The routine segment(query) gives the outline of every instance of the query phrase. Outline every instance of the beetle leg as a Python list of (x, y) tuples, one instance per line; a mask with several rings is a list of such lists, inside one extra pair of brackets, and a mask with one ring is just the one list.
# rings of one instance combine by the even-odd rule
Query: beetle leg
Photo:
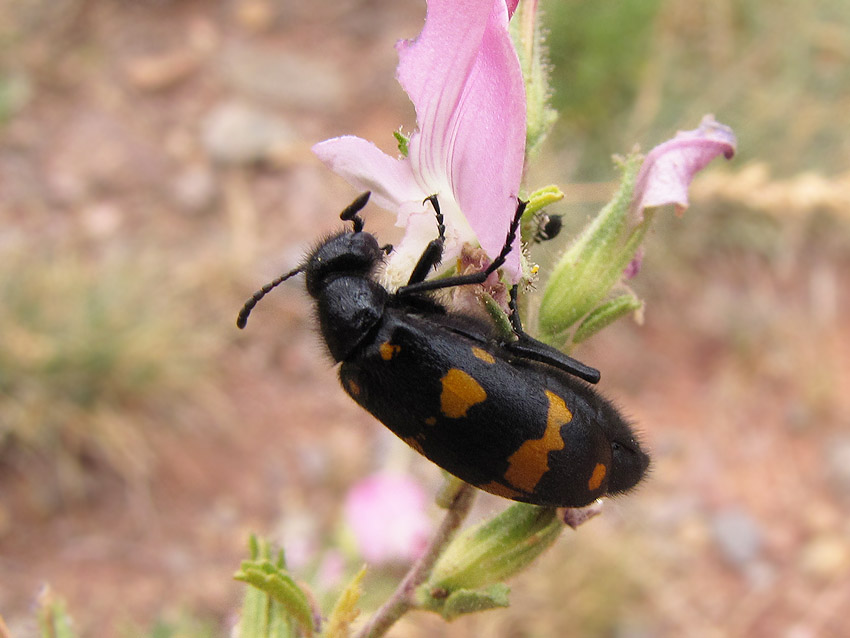
[(504, 344), (505, 349), (509, 350), (514, 355), (549, 365), (593, 384), (597, 384), (601, 377), (600, 373), (597, 369), (590, 367), (552, 347), (531, 337), (525, 333), (521, 333), (516, 341)]
[(410, 275), (407, 286), (423, 282), (428, 275), (441, 261), (445, 239), (445, 231), (444, 218), (441, 212), (436, 193), (425, 199), (423, 202), (430, 202), (434, 209), (437, 222), (438, 238), (432, 241), (427, 245)]
[(513, 328), (518, 340), (504, 344), (504, 347), (519, 356), (547, 364), (594, 384), (600, 380), (600, 372), (595, 369), (528, 335), (523, 329), (517, 306), (518, 285), (514, 285), (510, 290), (509, 317)]
[[(432, 280), (424, 281), (424, 276), (415, 282), (412, 275), (408, 285), (399, 288), (396, 294), (401, 295), (414, 294), (457, 286), (483, 283), (489, 275), (502, 266), (511, 250), (518, 231), (520, 220), (528, 202), (520, 199), (503, 247), (500, 253), (485, 270), (479, 272)], [(419, 267), (425, 258), (428, 248), (427, 247), (413, 273), (418, 274)], [(433, 202), (437, 199), (428, 198)]]
[(521, 319), (519, 314), (517, 302), (518, 292), (518, 285), (516, 284), (510, 288), (510, 297), (508, 305), (510, 313), (509, 318), (514, 331), (518, 337), (525, 334), (522, 327)]

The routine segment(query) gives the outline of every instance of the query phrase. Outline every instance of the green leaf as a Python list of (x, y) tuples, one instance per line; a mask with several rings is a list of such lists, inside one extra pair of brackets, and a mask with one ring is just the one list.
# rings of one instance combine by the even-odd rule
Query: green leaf
[(505, 608), (509, 606), (509, 598), (510, 588), (503, 583), (497, 583), (478, 590), (459, 590), (452, 593), (445, 601), (439, 612), (445, 620), (450, 621), (462, 615), (497, 608)]
[(246, 592), (240, 622), (240, 634), (242, 638), (286, 638), (295, 637), (297, 628), (306, 636), (312, 636), (314, 631), (313, 610), (308, 596), (287, 573), (283, 552), (279, 551), (273, 562), (271, 558), (271, 552), (268, 542), (260, 541), (252, 535), (249, 541), (249, 551), (252, 558), (241, 562), (240, 570), (234, 575), (235, 579), (245, 582), (252, 586)]
[(295, 626), (290, 621), (286, 608), (263, 591), (254, 587), (247, 587), (244, 596), (239, 625), (239, 634), (241, 638), (295, 638)]
[(40, 631), (42, 638), (75, 638), (75, 634), (71, 627), (72, 621), (66, 610), (66, 605), (64, 600), (55, 596), (49, 587), (45, 585), (38, 598), (38, 619)]
[(632, 293), (628, 292), (613, 298), (594, 309), (581, 323), (572, 338), (572, 344), (580, 343), (617, 320), (642, 308), (644, 303)]

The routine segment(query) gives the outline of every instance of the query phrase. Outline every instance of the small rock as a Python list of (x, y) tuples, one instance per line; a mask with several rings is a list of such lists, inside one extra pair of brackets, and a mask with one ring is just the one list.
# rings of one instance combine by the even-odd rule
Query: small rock
[(713, 539), (723, 557), (731, 564), (742, 569), (757, 559), (763, 546), (763, 535), (757, 522), (747, 511), (736, 508), (729, 508), (715, 514), (711, 520), (711, 528)]
[(222, 64), (227, 82), (238, 92), (272, 101), (282, 106), (303, 109), (333, 110), (344, 103), (344, 78), (341, 73), (331, 66), (313, 58), (296, 54), (273, 47), (244, 46), (232, 47), (225, 52)]
[(156, 55), (142, 57), (132, 60), (126, 65), (125, 70), (129, 80), (136, 88), (147, 91), (157, 91), (169, 88), (186, 79), (200, 66), (201, 58), (197, 53), (191, 50), (179, 50)]
[(297, 138), (295, 131), (284, 119), (253, 106), (239, 102), (227, 102), (218, 105), (206, 116), (201, 126), (202, 144), (212, 159), (225, 164), (247, 164), (268, 159), (278, 155), (283, 155), (286, 149), (293, 146)]
[(204, 166), (192, 166), (181, 172), (175, 179), (172, 185), (172, 194), (177, 205), (185, 212), (195, 214), (208, 209), (214, 201), (217, 194), (216, 183), (213, 173), (210, 169)]

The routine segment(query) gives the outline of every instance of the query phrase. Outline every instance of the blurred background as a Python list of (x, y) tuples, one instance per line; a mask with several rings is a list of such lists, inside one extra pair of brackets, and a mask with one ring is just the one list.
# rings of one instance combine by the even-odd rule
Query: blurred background
[[(337, 213), (356, 193), (311, 157), (310, 145), (331, 136), (353, 133), (394, 151), (393, 129), (414, 127), (413, 110), (394, 79), (396, 40), (417, 35), (425, 15), (421, 0), (0, 0), (0, 477), (0, 613), (15, 636), (36, 636), (34, 605), (45, 583), (65, 601), (80, 636), (228, 636), (244, 587), (231, 580), (252, 530), (286, 546), (295, 573), (314, 578), (333, 545), (345, 547), (338, 572), (360, 566), (360, 559), (339, 525), (346, 492), (359, 478), (387, 468), (412, 474), (431, 495), (441, 477), (344, 395), (314, 332), (311, 309), (298, 281), (265, 299), (243, 334), (234, 327), (236, 312), (254, 289), (295, 265), (316, 237), (339, 226)], [(543, 1), (560, 121), (528, 175), (529, 188), (557, 182), (568, 196), (556, 209), (568, 219), (568, 230), (534, 254), (544, 268), (613, 190), (612, 154), (650, 148), (712, 112), (739, 135), (739, 153), (731, 163), (718, 160), (693, 183), (691, 207), (682, 218), (660, 214), (634, 288), (646, 301), (643, 325), (623, 320), (582, 347), (576, 355), (603, 371), (602, 389), (637, 423), (654, 455), (653, 473), (636, 494), (607, 503), (605, 515), (561, 538), (547, 557), (512, 582), (512, 607), (446, 623), (413, 613), (393, 629), (391, 636), (776, 636), (792, 638), (850, 636), (850, 293), (850, 5), (844, 0), (621, 0), (617, 2)], [(370, 208), (368, 228), (390, 241), (398, 235), (389, 214)], [(389, 564), (370, 575), (377, 599), (401, 572)], [(500, 511), (506, 502), (482, 495), (475, 516)], [(328, 593), (340, 579), (324, 574)]]

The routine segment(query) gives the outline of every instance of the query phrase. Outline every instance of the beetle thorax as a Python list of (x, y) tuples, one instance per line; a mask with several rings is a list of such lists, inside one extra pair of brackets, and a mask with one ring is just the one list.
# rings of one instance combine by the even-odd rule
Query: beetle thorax
[(333, 358), (337, 361), (346, 360), (382, 318), (388, 294), (384, 288), (369, 278), (361, 275), (349, 275), (345, 274), (326, 278), (317, 298), (317, 309), (322, 335)]

